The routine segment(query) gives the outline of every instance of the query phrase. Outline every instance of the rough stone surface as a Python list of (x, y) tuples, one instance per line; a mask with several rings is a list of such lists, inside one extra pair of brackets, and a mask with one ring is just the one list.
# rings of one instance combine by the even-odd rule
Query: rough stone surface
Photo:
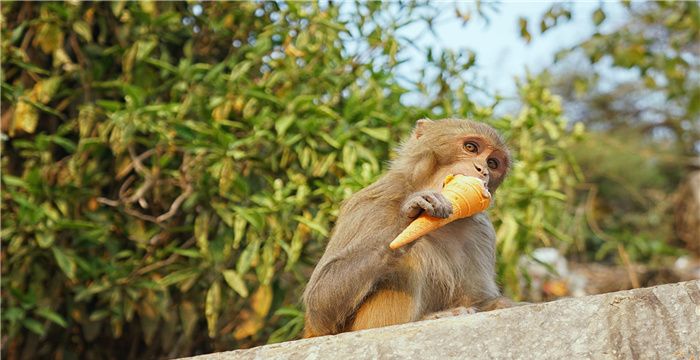
[(482, 358), (507, 359), (700, 359), (700, 280), (578, 298), (573, 298), (483, 313), (420, 322), (264, 346), (246, 350), (241, 350), (198, 356), (190, 359), (203, 360), (258, 359), (443, 359), (455, 358), (464, 359)]

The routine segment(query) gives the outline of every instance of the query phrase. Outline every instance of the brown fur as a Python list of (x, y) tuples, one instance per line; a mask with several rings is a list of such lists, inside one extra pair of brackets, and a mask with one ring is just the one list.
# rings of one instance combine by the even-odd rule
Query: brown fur
[[(511, 160), (504, 142), (495, 130), (484, 124), (466, 120), (448, 119), (439, 121), (419, 120), (411, 137), (402, 144), (388, 172), (376, 182), (355, 194), (341, 206), (340, 214), (325, 252), (314, 271), (304, 294), (306, 310), (305, 337), (325, 335), (415, 321), (434, 313), (457, 307), (495, 308), (503, 304), (495, 279), (495, 231), (485, 212), (456, 221), (430, 233), (412, 244), (392, 252), (387, 244), (417, 216), (416, 207), (431, 214), (445, 209), (438, 192), (445, 176), (454, 173), (484, 177), (492, 194), (507, 174)], [(478, 155), (466, 153), (463, 142), (475, 139), (482, 145)], [(499, 170), (484, 170), (487, 157), (497, 157), (501, 163)]]

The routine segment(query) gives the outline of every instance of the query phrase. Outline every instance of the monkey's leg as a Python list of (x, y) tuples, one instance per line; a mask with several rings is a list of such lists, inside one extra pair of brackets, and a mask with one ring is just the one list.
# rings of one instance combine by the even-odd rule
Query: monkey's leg
[(317, 333), (313, 330), (312, 329), (308, 322), (309, 321), (305, 319), (305, 325), (303, 331), (302, 338), (306, 339), (307, 338), (317, 337), (320, 336), (326, 335), (328, 334), (323, 334)]
[(366, 329), (406, 323), (413, 320), (412, 316), (414, 311), (414, 302), (410, 295), (405, 292), (388, 289), (381, 289), (372, 294), (359, 308), (349, 328), (350, 331)]

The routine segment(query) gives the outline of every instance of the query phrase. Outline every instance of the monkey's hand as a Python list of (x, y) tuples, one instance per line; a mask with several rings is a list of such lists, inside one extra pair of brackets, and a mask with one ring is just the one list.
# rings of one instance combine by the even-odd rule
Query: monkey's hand
[(431, 216), (439, 218), (448, 218), (452, 213), (452, 204), (440, 192), (432, 190), (423, 191), (417, 192), (409, 196), (402, 206), (401, 211), (402, 215), (411, 218), (416, 218), (424, 211)]

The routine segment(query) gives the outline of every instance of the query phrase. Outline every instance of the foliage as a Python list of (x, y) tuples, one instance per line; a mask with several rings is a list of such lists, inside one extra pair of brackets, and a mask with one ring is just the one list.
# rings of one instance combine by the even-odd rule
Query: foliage
[[(578, 238), (578, 249), (587, 249), (591, 254), (579, 251), (579, 255), (589, 261), (598, 261), (611, 258), (621, 245), (632, 259), (649, 264), (662, 260), (664, 255), (678, 255), (678, 251), (667, 245), (667, 240), (673, 238), (673, 233), (670, 209), (674, 206), (674, 192), (667, 189), (674, 189), (678, 184), (682, 166), (678, 163), (672, 142), (659, 142), (651, 146), (645, 137), (628, 133), (623, 134), (609, 133), (589, 133), (584, 141), (572, 147), (572, 154), (586, 175), (585, 196), (579, 204), (580, 212), (585, 214), (585, 222), (590, 225)], [(612, 153), (626, 156), (608, 156)]]
[[(609, 31), (599, 29), (606, 25), (604, 8), (599, 8), (594, 14), (593, 20), (599, 30), (588, 39), (569, 49), (564, 50), (557, 55), (560, 60), (570, 58), (575, 54), (583, 54), (591, 65), (610, 63), (613, 73), (607, 74), (602, 66), (590, 68), (577, 64), (579, 70), (567, 77), (569, 99), (588, 104), (576, 107), (577, 113), (572, 112), (577, 120), (585, 121), (597, 129), (632, 130), (653, 136), (666, 135), (675, 140), (682, 155), (691, 156), (697, 155), (700, 143), (700, 6), (697, 2), (650, 2), (637, 4), (623, 3), (627, 12), (627, 21)], [(606, 82), (602, 79), (620, 79)]]
[(676, 237), (671, 227), (677, 196), (674, 192), (688, 172), (684, 167), (700, 148), (700, 8), (697, 2), (663, 2), (629, 3), (623, 2), (621, 7), (625, 14), (622, 23), (609, 23), (605, 14), (609, 4), (602, 5), (593, 14), (592, 20), (596, 26), (596, 32), (589, 38), (558, 54), (559, 67), (554, 70), (559, 80), (553, 86), (555, 92), (562, 95), (567, 113), (573, 120), (584, 122), (592, 132), (586, 141), (575, 147), (573, 153), (586, 176), (580, 207), (588, 224), (579, 239), (578, 253), (585, 258), (598, 260), (607, 259), (617, 249), (628, 252), (632, 260), (647, 262), (661, 262), (666, 254), (676, 255), (678, 251), (665, 245)]
[[(520, 161), (498, 195), (503, 196), (492, 213), (499, 226), (500, 271), (510, 292), (514, 292), (513, 275), (518, 254), (539, 243), (552, 244), (567, 240), (566, 200), (573, 182), (566, 150), (572, 144), (556, 97), (551, 95), (542, 79), (529, 79), (520, 87), (524, 106), (519, 115), (493, 119), (498, 100), (486, 107), (476, 105), (467, 95), (473, 90), (465, 76), (475, 61), (471, 53), (426, 50), (426, 69), (412, 84), (397, 81), (403, 52), (410, 40), (398, 37), (401, 28), (416, 23), (429, 4), (411, 3), (404, 5), (373, 3), (345, 5), (304, 3), (28, 3), (3, 3), (2, 46), (2, 262), (3, 352), (8, 358), (41, 356), (84, 357), (170, 357), (250, 346), (294, 338), (302, 326), (299, 293), (322, 251), (341, 201), (379, 176), (394, 145), (420, 117), (468, 117), (491, 122), (507, 134)], [(402, 103), (401, 96), (410, 92), (424, 97), (428, 108)]]
[(537, 78), (528, 77), (526, 82), (518, 84), (522, 108), (516, 116), (506, 116), (498, 120), (496, 126), (509, 136), (511, 146), (517, 150), (517, 159), (509, 179), (497, 195), (497, 206), (493, 214), (497, 228), (499, 263), (499, 274), (508, 294), (517, 298), (521, 297), (518, 276), (521, 272), (515, 265), (522, 254), (529, 254), (535, 247), (546, 246), (565, 248), (571, 246), (580, 229), (571, 210), (575, 204), (567, 199), (572, 198), (575, 185), (584, 178), (571, 158), (570, 149), (584, 136), (584, 127), (578, 122), (570, 131), (567, 121), (562, 115), (561, 99), (550, 91), (548, 87), (550, 80), (544, 76)]

